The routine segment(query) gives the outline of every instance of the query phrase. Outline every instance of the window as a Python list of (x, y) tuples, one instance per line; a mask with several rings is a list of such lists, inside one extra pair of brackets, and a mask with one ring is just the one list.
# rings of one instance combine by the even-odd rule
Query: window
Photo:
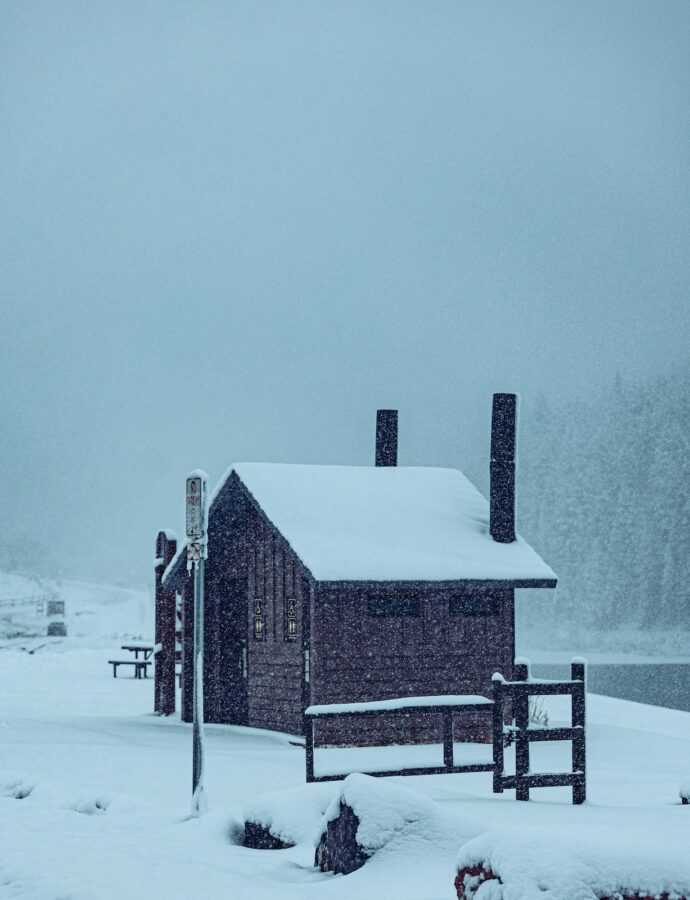
[(265, 627), (263, 608), (263, 600), (259, 599), (255, 599), (254, 604), (254, 638), (257, 640), (264, 640)]
[(465, 615), (477, 616), (482, 615), (497, 615), (499, 611), (499, 606), (498, 599), (495, 594), (485, 590), (471, 590), (451, 595), (449, 602), (449, 613), (456, 616)]
[(375, 595), (368, 598), (368, 614), (374, 616), (419, 616), (420, 612), (419, 597), (394, 595), (389, 596), (383, 595)]
[(295, 599), (288, 599), (286, 602), (286, 621), (285, 640), (297, 640), (297, 620), (296, 603)]

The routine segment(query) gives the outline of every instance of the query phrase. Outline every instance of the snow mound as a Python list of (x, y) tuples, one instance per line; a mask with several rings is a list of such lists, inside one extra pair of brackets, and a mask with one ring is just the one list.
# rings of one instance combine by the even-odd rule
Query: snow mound
[(101, 795), (94, 797), (90, 797), (79, 800), (74, 806), (74, 811), (87, 815), (97, 815), (105, 813), (108, 809), (112, 801), (110, 797), (105, 795)]
[(535, 827), (517, 831), (496, 831), (483, 834), (462, 846), (456, 863), (459, 874), (456, 884), (460, 900), (592, 900), (615, 897), (690, 897), (690, 860), (687, 854), (687, 835), (679, 834), (673, 829), (641, 831), (639, 827), (622, 825), (615, 827), (602, 827), (563, 825), (556, 831), (552, 828)]
[(35, 780), (24, 777), (10, 777), (0, 782), (0, 795), (6, 797), (17, 799), (25, 799), (30, 796), (36, 786)]
[(337, 785), (331, 782), (304, 784), (297, 787), (267, 793), (259, 796), (243, 808), (245, 825), (258, 825), (282, 845), (293, 845), (312, 842), (316, 831), (337, 790)]

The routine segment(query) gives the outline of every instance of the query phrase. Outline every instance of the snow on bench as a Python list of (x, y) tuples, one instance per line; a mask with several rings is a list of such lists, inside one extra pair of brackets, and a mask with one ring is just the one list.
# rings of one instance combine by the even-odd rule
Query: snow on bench
[(351, 715), (381, 712), (393, 712), (411, 710), (430, 709), (438, 707), (484, 707), (493, 705), (493, 701), (479, 695), (442, 695), (438, 696), (428, 696), (397, 698), (382, 700), (309, 706), (305, 711), (305, 715), (312, 717), (317, 717), (339, 715)]

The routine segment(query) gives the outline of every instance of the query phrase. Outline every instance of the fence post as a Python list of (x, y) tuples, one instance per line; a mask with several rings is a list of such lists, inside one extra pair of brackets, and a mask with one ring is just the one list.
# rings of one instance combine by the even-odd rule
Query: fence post
[[(526, 732), (529, 724), (529, 696), (526, 691), (517, 689), (514, 693), (514, 706), (515, 724), (517, 729), (515, 758), (516, 762), (516, 800), (529, 801), (529, 788), (521, 781), (520, 777), (529, 774), (529, 740)], [(514, 681), (526, 683), (530, 677), (529, 660), (516, 659), (514, 665)]]
[(573, 734), (572, 745), (572, 768), (574, 773), (581, 773), (581, 777), (573, 783), (572, 794), (572, 804), (582, 804), (586, 799), (586, 694), (586, 662), (579, 658), (574, 658), (571, 662), (571, 680), (576, 683), (572, 696), (571, 724), (573, 728), (578, 730)]
[(453, 708), (446, 708), (443, 712), (443, 753), (444, 765), (449, 771), (452, 771), (453, 765)]
[(305, 750), (306, 772), (306, 781), (309, 783), (314, 781), (314, 719), (309, 716), (304, 716), (305, 726)]
[(503, 793), (502, 779), (504, 767), (504, 755), (503, 732), (504, 719), (503, 688), (504, 679), (500, 673), (494, 673), (492, 677), (493, 701), (492, 737), (493, 741), (493, 793)]

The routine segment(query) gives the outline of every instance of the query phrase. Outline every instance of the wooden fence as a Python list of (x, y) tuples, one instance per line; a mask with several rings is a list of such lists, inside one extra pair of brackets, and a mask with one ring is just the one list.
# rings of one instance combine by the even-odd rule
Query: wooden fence
[[(516, 660), (513, 681), (507, 681), (497, 674), (493, 676), (494, 706), (493, 729), (494, 769), (494, 792), (500, 793), (508, 789), (515, 789), (517, 800), (529, 800), (530, 788), (561, 786), (572, 786), (572, 803), (581, 804), (586, 800), (586, 747), (585, 720), (586, 668), (584, 661), (573, 660), (571, 664), (571, 680), (559, 682), (530, 679), (529, 662)], [(571, 727), (551, 728), (529, 727), (529, 696), (566, 695), (571, 695)], [(572, 771), (565, 773), (550, 773), (534, 774), (530, 772), (530, 744), (535, 741), (572, 741)], [(516, 770), (515, 775), (504, 775), (504, 749), (506, 737), (514, 737)], [(511, 701), (515, 726), (504, 726), (506, 701)]]
[[(572, 802), (579, 805), (586, 800), (586, 758), (585, 715), (586, 663), (575, 658), (571, 664), (571, 679), (567, 681), (550, 681), (531, 678), (528, 661), (515, 660), (513, 681), (507, 681), (499, 674), (493, 675), (493, 700), (474, 695), (453, 695), (313, 706), (305, 710), (306, 781), (313, 782), (341, 780), (348, 772), (316, 775), (314, 769), (315, 729), (318, 722), (364, 716), (436, 717), (443, 721), (443, 765), (362, 772), (377, 777), (391, 776), (493, 772), (493, 791), (498, 793), (515, 788), (517, 800), (529, 800), (530, 788), (572, 786)], [(493, 763), (454, 764), (454, 716), (463, 712), (486, 713), (492, 717)], [(535, 741), (572, 741), (572, 772), (530, 773), (530, 744)], [(529, 696), (571, 695), (571, 723), (569, 727), (549, 728), (530, 725)], [(515, 775), (504, 774), (505, 744), (515, 741)], [(512, 710), (514, 725), (505, 725), (508, 711)]]

